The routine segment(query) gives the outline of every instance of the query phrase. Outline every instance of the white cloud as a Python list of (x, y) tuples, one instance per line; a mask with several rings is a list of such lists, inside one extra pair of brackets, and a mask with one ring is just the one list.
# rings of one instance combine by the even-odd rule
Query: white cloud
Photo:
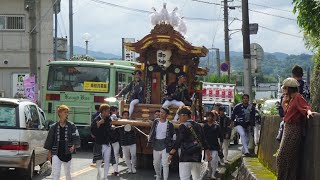
[[(101, 4), (88, 0), (74, 0), (74, 45), (85, 47), (82, 37), (85, 32), (89, 33), (93, 36), (89, 43), (89, 49), (117, 54), (121, 55), (121, 38), (126, 37), (141, 39), (151, 31), (151, 25), (148, 14), (135, 12)], [(224, 50), (224, 42), (223, 21), (195, 21), (187, 20), (187, 40), (194, 45), (201, 46), (211, 47), (213, 41), (213, 37), (216, 31), (214, 41), (214, 46)], [(310, 53), (304, 46), (302, 39), (259, 28), (258, 35), (251, 35), (251, 42), (259, 43), (263, 47), (266, 52), (283, 52), (291, 54)], [(223, 12), (220, 6), (205, 4), (188, 0), (167, 0), (167, 9), (170, 11), (177, 6), (181, 15), (188, 17), (195, 17), (213, 19), (223, 18)], [(301, 36), (300, 30), (295, 21), (292, 21), (258, 13), (250, 12), (250, 23), (257, 23), (268, 28), (296, 35)], [(159, 11), (161, 10), (163, 1), (149, 0), (101, 0), (109, 3), (113, 3), (132, 8), (150, 11), (153, 6)], [(253, 0), (249, 2), (258, 4), (291, 11), (293, 7), (290, 0), (284, 0), (280, 1), (276, 0)], [(68, 25), (68, 1), (64, 0), (62, 6), (59, 25), (63, 27), (62, 19), (64, 23), (64, 28), (59, 27), (59, 35), (69, 36)], [(273, 14), (295, 19), (296, 17), (293, 13), (275, 10), (276, 9), (250, 5), (248, 8), (266, 13)], [(231, 35), (230, 46), (230, 51), (242, 51), (242, 34), (239, 32)], [(240, 9), (230, 10), (230, 16), (242, 19)], [(228, 29), (241, 29), (241, 21), (234, 21)], [(237, 0), (230, 5), (241, 5), (241, 1)], [(209, 2), (221, 3), (221, 0), (214, 0)]]

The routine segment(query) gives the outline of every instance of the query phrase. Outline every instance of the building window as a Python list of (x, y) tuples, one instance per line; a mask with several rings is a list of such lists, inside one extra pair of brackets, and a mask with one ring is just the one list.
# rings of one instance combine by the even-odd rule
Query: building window
[(0, 31), (3, 30), (25, 30), (25, 17), (20, 15), (0, 15)]
[(0, 16), (0, 30), (6, 29), (5, 28), (5, 17), (4, 16)]

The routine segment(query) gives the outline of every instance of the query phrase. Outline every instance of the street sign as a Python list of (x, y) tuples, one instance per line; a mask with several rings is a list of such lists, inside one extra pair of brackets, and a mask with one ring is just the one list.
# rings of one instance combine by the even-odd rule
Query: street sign
[(256, 23), (252, 23), (254, 24), (249, 24), (249, 30), (250, 34), (257, 34), (258, 30), (258, 24)]
[(226, 63), (222, 63), (220, 66), (221, 71), (225, 72), (228, 71), (229, 67), (230, 66)]
[(28, 74), (26, 73), (14, 73), (12, 76), (12, 82), (13, 80), (12, 86), (13, 84), (12, 89), (12, 94), (13, 92), (12, 96), (14, 97), (14, 96), (19, 94), (24, 95), (25, 95), (23, 84), (23, 81), (24, 77)]
[(126, 49), (124, 45), (126, 44), (124, 43), (133, 43), (135, 42), (135, 38), (122, 38), (122, 59), (125, 61), (135, 61), (135, 52), (131, 51)]

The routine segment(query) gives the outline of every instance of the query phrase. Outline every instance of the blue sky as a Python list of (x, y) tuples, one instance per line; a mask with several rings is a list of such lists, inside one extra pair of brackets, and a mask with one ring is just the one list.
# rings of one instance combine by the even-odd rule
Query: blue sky
[[(134, 38), (138, 40), (142, 38), (149, 33), (152, 28), (148, 14), (121, 9), (115, 7), (103, 5), (90, 0), (74, 0), (74, 45), (82, 47), (86, 47), (83, 38), (83, 33), (89, 33), (91, 36), (89, 43), (89, 49), (92, 50), (106, 52), (121, 55), (121, 38)], [(265, 52), (282, 52), (290, 54), (311, 53), (304, 46), (301, 30), (297, 25), (296, 19), (296, 15), (291, 12), (293, 7), (291, 0), (249, 0), (250, 17), (250, 23), (257, 23), (265, 28), (260, 27), (257, 35), (251, 35), (251, 43), (258, 43), (263, 47)], [(189, 0), (100, 0), (105, 2), (112, 3), (132, 8), (151, 11), (151, 7), (155, 7), (159, 12), (166, 1), (169, 12), (177, 6), (179, 9), (178, 13), (183, 16), (196, 18), (219, 19), (223, 19), (223, 9), (219, 6), (210, 4), (206, 4)], [(224, 40), (223, 21), (202, 21), (186, 20), (187, 28), (186, 39), (194, 45), (198, 46), (215, 47), (224, 50)], [(58, 32), (58, 36), (68, 36), (68, 0), (62, 0), (61, 12), (58, 17), (59, 23)], [(230, 46), (230, 51), (242, 51), (242, 35), (240, 31), (231, 35)], [(234, 10), (230, 10), (229, 16), (241, 19), (241, 7)], [(241, 21), (235, 20), (230, 24), (229, 29), (241, 29)], [(229, 3), (230, 6), (237, 6), (241, 5), (241, 0), (235, 0)], [(290, 36), (268, 30), (268, 29), (288, 33), (299, 37)], [(220, 0), (202, 0), (220, 4)], [(280, 18), (264, 14), (271, 14), (288, 18), (289, 19)], [(257, 6), (253, 4), (263, 5)], [(258, 13), (253, 11), (263, 12)]]

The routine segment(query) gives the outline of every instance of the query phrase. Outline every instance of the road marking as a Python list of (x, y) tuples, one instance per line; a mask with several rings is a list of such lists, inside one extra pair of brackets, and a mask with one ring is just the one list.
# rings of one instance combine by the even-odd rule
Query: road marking
[[(72, 178), (80, 175), (90, 171), (97, 168), (89, 167), (88, 167), (86, 168), (81, 170), (71, 173), (71, 176)], [(59, 179), (61, 180), (66, 180), (66, 177), (64, 176)]]

